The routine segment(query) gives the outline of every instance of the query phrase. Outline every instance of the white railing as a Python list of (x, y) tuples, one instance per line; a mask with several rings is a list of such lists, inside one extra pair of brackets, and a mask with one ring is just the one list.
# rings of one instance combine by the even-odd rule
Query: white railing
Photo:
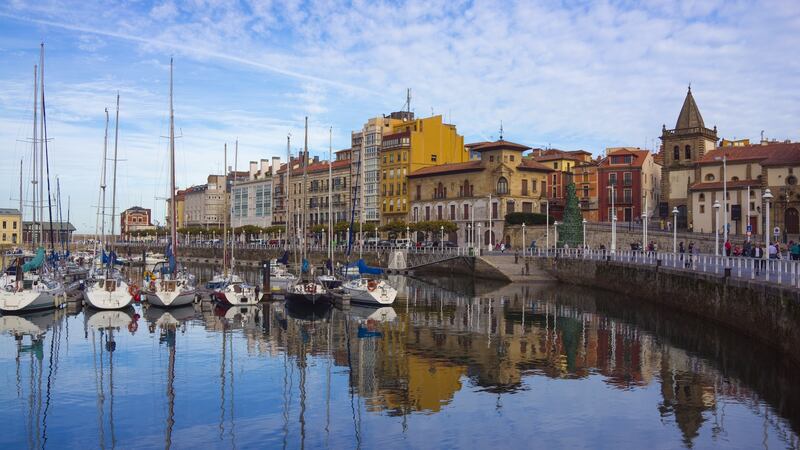
[(552, 249), (548, 250), (539, 248), (533, 251), (533, 256), (577, 259), (604, 260), (649, 266), (658, 266), (692, 272), (722, 275), (729, 269), (731, 277), (745, 279), (757, 280), (800, 288), (800, 261), (783, 259), (760, 259), (738, 256), (721, 256), (705, 254), (698, 254), (620, 250), (613, 253), (607, 250), (587, 249)]

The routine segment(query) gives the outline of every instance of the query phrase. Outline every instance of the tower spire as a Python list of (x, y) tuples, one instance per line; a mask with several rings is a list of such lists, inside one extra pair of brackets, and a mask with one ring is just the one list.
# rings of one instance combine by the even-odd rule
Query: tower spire
[(500, 134), (499, 138), (502, 142), (503, 138), (503, 124), (501, 119), (500, 124)]

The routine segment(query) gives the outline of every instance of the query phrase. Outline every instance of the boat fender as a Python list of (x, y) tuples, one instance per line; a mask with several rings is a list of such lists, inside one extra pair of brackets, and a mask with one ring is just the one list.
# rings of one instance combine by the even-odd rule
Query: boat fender
[(369, 280), (367, 284), (367, 287), (370, 292), (374, 291), (377, 287), (378, 283), (374, 280)]
[(128, 292), (131, 296), (133, 298), (134, 302), (140, 302), (141, 300), (140, 294), (140, 290), (136, 284), (130, 284), (128, 288)]

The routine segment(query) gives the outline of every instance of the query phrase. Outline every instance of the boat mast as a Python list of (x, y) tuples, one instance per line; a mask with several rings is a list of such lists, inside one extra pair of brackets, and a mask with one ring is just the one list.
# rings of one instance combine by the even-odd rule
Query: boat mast
[(49, 233), (51, 252), (55, 254), (52, 204), (49, 168), (49, 153), (47, 145), (46, 108), (44, 86), (44, 45), (42, 42), (42, 58), (40, 68), (41, 72), (40, 81), (41, 87), (40, 91), (41, 95), (41, 112), (42, 126), (41, 130), (42, 134), (42, 147), (44, 151), (44, 159), (46, 170), (48, 208), (49, 228)]
[(37, 171), (37, 129), (38, 103), (38, 65), (34, 65), (34, 98), (33, 121), (33, 127), (32, 176), (32, 191), (33, 191), (31, 236), (32, 246), (35, 250), (38, 241), (37, 236), (38, 232), (37, 215), (36, 211), (37, 179), (36, 173)]
[(308, 153), (308, 119), (306, 115), (305, 120), (304, 145), (303, 162), (303, 182), (302, 184), (303, 200), (301, 212), (302, 216), (301, 220), (302, 228), (302, 256), (305, 261), (306, 258), (306, 243), (307, 239), (306, 227), (307, 223), (306, 219), (307, 197), (307, 191), (306, 187), (307, 177)]
[(328, 221), (328, 230), (327, 241), (330, 264), (331, 275), (333, 273), (334, 263), (334, 254), (332, 246), (333, 227), (332, 210), (332, 206), (331, 202), (332, 198), (332, 167), (333, 163), (332, 154), (332, 126), (329, 130), (329, 167), (328, 190)]
[(286, 191), (286, 202), (285, 206), (286, 218), (286, 230), (285, 237), (286, 239), (284, 249), (287, 250), (290, 248), (290, 233), (292, 212), (290, 212), (290, 175), (292, 166), (290, 148), (290, 144), (291, 134), (287, 134), (287, 156), (286, 173), (284, 187)]
[(59, 242), (61, 245), (62, 251), (66, 256), (66, 248), (64, 240), (63, 227), (63, 220), (61, 199), (60, 188), (60, 181), (59, 177), (56, 177), (56, 185), (57, 183), (56, 192), (56, 196), (57, 214), (59, 226), (58, 225), (59, 238)]
[[(44, 232), (43, 228), (44, 212), (44, 126), (44, 111), (39, 116), (39, 129), (40, 135), (39, 142), (39, 162), (38, 166), (39, 170), (38, 182), (39, 206), (39, 245), (44, 245)], [(39, 100), (42, 107), (44, 103), (41, 100), (44, 94), (40, 91), (43, 89), (43, 78), (44, 44), (40, 43), (40, 60), (39, 69), (40, 73), (39, 82)]]
[[(235, 141), (234, 161), (232, 185), (231, 190), (231, 194), (233, 197), (236, 202), (235, 194), (236, 178), (238, 167), (238, 136)], [(231, 270), (233, 273), (235, 262), (234, 252), (236, 235), (232, 217), (232, 212), (228, 212), (231, 214), (231, 227), (232, 231), (231, 248), (230, 250), (231, 254)], [(236, 203), (233, 204), (232, 209), (236, 208)], [(241, 227), (241, 220), (240, 225)]]
[[(106, 214), (105, 210), (106, 190), (106, 177), (107, 155), (109, 116), (107, 107), (105, 109), (105, 114), (106, 118), (104, 140), (100, 188), (97, 217), (97, 223), (96, 231), (99, 227), (100, 233), (99, 241), (103, 250), (105, 247), (105, 218)], [(97, 247), (97, 241), (95, 244), (95, 254)]]
[[(224, 204), (223, 206), (225, 213), (223, 221), (223, 274), (226, 279), (228, 275), (227, 256), (227, 227), (229, 211), (228, 204), (228, 195), (225, 193), (223, 193)], [(223, 169), (225, 180), (225, 188), (227, 191), (227, 142), (224, 145), (224, 162)]]
[(119, 105), (120, 99), (119, 92), (117, 92), (116, 103), (115, 128), (114, 154), (113, 165), (112, 192), (111, 221), (111, 235), (112, 243), (116, 244), (115, 225), (115, 211), (116, 193), (118, 150), (118, 136), (119, 114)]
[(169, 143), (170, 153), (170, 195), (171, 199), (170, 204), (170, 242), (173, 258), (177, 260), (177, 245), (176, 214), (177, 210), (176, 206), (175, 171), (175, 150), (174, 121), (173, 98), (173, 58), (170, 58), (170, 65), (169, 101), (170, 117)]
[[(23, 222), (23, 161), (21, 158), (20, 162), (19, 181), (19, 201), (20, 221)], [(23, 245), (23, 239), (20, 239), (20, 245)], [(22, 223), (20, 223), (20, 230), (22, 230)]]

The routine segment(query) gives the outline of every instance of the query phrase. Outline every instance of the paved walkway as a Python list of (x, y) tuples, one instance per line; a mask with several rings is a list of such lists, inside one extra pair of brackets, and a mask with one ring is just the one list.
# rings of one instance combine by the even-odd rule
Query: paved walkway
[(485, 262), (495, 267), (505, 275), (513, 282), (553, 282), (553, 277), (542, 271), (535, 269), (532, 260), (528, 265), (528, 274), (523, 273), (526, 268), (525, 259), (520, 255), (515, 263), (515, 255), (507, 253), (502, 254), (498, 253), (497, 254), (485, 255), (481, 257)]

